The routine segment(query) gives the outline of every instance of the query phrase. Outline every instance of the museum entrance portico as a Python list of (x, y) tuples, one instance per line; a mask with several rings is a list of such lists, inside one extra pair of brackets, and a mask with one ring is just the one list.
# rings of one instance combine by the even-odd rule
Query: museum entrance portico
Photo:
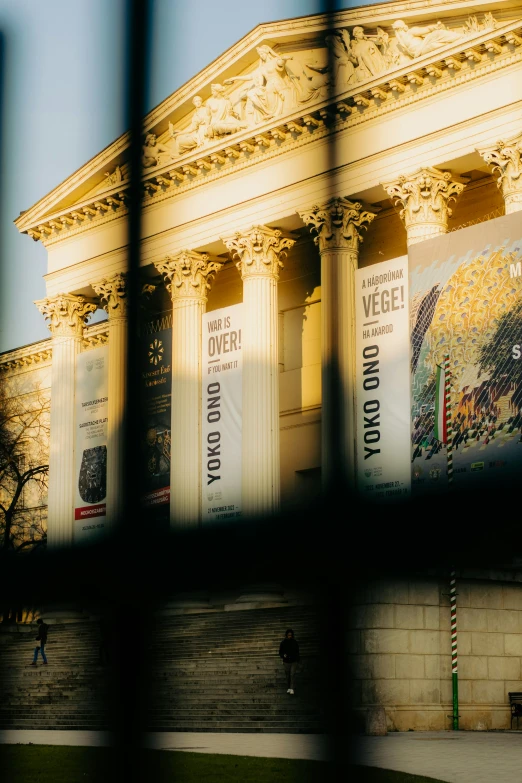
[[(119, 138), (16, 220), (17, 229), (45, 246), (47, 254), (46, 297), (35, 303), (51, 328), (49, 340), (0, 356), (0, 369), (13, 390), (42, 388), (51, 404), (47, 541), (53, 557), (67, 565), (57, 590), (38, 593), (43, 605), (80, 595), (95, 552), (100, 605), (118, 596), (123, 641), (137, 606), (138, 624), (159, 607), (157, 690), (171, 690), (166, 673), (184, 687), (213, 688), (209, 702), (219, 703), (223, 676), (233, 676), (241, 703), (252, 698), (236, 678), (258, 676), (258, 661), (244, 660), (247, 642), (260, 659), (263, 687), (272, 688), (275, 629), (300, 616), (305, 636), (309, 601), (282, 586), (303, 576), (324, 603), (325, 639), (337, 640), (339, 665), (325, 666), (336, 707), (348, 714), (346, 690), (333, 679), (349, 678), (358, 720), (377, 707), (395, 730), (445, 728), (455, 693), (457, 592), (461, 661), (462, 728), (507, 728), (510, 693), (520, 691), (522, 628), (519, 563), (510, 562), (511, 526), (486, 514), (480, 503), (489, 491), (505, 505), (508, 494), (496, 489), (519, 471), (522, 386), (517, 366), (505, 373), (501, 351), (519, 328), (522, 215), (522, 16), (516, 0), (427, 2), (403, 1), (260, 25), (143, 118), (139, 185), (130, 175), (129, 135)], [(484, 529), (495, 519), (496, 550), (509, 561), (507, 567), (467, 567), (484, 517)], [(141, 214), (139, 268), (130, 264), (129, 230), (135, 205)], [(127, 516), (115, 537), (102, 538), (129, 509), (129, 497), (144, 509), (135, 526)], [(139, 396), (130, 458), (124, 451), (129, 414)], [(452, 518), (450, 554), (438, 521)], [(428, 518), (433, 536), (419, 548), (419, 528)], [(370, 500), (405, 501), (386, 514)], [(83, 557), (88, 566), (78, 580), (72, 566)], [(191, 684), (192, 668), (203, 665), (201, 681)], [(139, 392), (125, 381), (134, 365)], [(152, 579), (142, 578), (142, 564), (154, 564)], [(286, 699), (265, 699), (260, 714)], [(200, 638), (213, 625), (214, 648)], [(485, 345), (496, 361), (486, 365), (480, 352)], [(188, 636), (194, 644), (190, 656), (182, 655)], [(512, 319), (500, 337), (500, 318)], [(447, 560), (452, 559), (450, 602)]]
[[(321, 472), (324, 488), (337, 472), (353, 486), (355, 475), (354, 279), (356, 269), (403, 256), (411, 246), (462, 226), (521, 208), (522, 30), (516, 3), (491, 2), (479, 16), (467, 1), (445, 4), (442, 22), (423, 1), (406, 10), (402, 3), (338, 12), (330, 26), (321, 15), (260, 26), (151, 112), (144, 120), (142, 263), (145, 307), (172, 314), (171, 378), (170, 517), (173, 527), (185, 528), (201, 524), (205, 460), (202, 448), (202, 348), (204, 315), (242, 303), (242, 516), (272, 515), (307, 496), (304, 486)], [(126, 290), (128, 187), (128, 138), (122, 137), (17, 220), (17, 227), (45, 245), (48, 251), (47, 298), (37, 304), (49, 322), (53, 354), (49, 543), (56, 546), (72, 542), (74, 497), (74, 446), (71, 431), (74, 414), (74, 375), (77, 354), (89, 350), (87, 318), (98, 307), (108, 311), (108, 323), (96, 327), (100, 342), (108, 342), (107, 516), (118, 516), (122, 494), (121, 435), (125, 398)]]

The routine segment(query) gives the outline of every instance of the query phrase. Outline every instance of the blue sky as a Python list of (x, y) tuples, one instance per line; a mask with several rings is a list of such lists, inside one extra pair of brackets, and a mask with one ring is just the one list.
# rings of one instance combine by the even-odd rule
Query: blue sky
[[(125, 131), (124, 102), (125, 0), (45, 0), (0, 0), (0, 322), (0, 353), (49, 337), (49, 331), (32, 301), (45, 297), (46, 249), (39, 243), (19, 234), (12, 221)], [(152, 46), (148, 110), (156, 105), (260, 23), (310, 14), (321, 10), (317, 0), (265, 0), (261, 3), (240, 3), (236, 0), (153, 0)], [(338, 9), (369, 4), (347, 0), (338, 0)]]

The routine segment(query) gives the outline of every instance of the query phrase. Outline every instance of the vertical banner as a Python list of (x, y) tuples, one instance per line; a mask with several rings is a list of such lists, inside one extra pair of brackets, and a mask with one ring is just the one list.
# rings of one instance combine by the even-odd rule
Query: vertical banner
[(142, 500), (144, 506), (156, 506), (170, 503), (171, 422), (172, 354), (172, 310), (168, 310), (148, 319), (141, 325), (140, 332), (139, 348), (141, 356), (141, 376), (142, 382), (140, 398), (144, 413), (143, 418), (144, 428), (141, 434), (141, 451), (143, 463), (143, 482), (144, 492)]
[(453, 487), (459, 489), (488, 488), (498, 493), (501, 481), (514, 483), (520, 480), (522, 465), (522, 241), (522, 213), (516, 213), (470, 227), (412, 246), (409, 253), (409, 278), (411, 361), (411, 432), (412, 494), (439, 493)]
[(78, 354), (76, 358), (75, 431), (75, 486), (74, 541), (81, 543), (91, 540), (99, 535), (105, 527), (107, 475), (108, 389), (108, 345)]
[(406, 256), (356, 270), (356, 444), (358, 489), (364, 498), (381, 501), (401, 499), (410, 494), (410, 401), (408, 302), (408, 260)]
[(202, 513), (203, 523), (231, 519), (241, 516), (242, 434), (242, 356), (241, 349), (242, 303), (208, 313), (203, 316), (202, 336)]

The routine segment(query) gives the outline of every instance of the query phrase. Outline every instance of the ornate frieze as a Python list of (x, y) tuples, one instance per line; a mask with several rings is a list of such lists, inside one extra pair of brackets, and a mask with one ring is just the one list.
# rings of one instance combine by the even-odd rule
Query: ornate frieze
[[(358, 25), (325, 33), (324, 46), (307, 51), (300, 49), (281, 58), (269, 46), (260, 55), (254, 71), (212, 85), (212, 95), (206, 101), (199, 95), (193, 99), (194, 111), (158, 138), (152, 132), (147, 134), (143, 149), (145, 204), (168, 198), (174, 193), (189, 190), (265, 159), (274, 157), (344, 128), (355, 126), (390, 112), (400, 111), (413, 102), (432, 97), (520, 61), (522, 53), (521, 21), (496, 25), (490, 14), (480, 21), (473, 17), (464, 26), (448, 28), (439, 23), (418, 28), (396, 23), (385, 30)], [(123, 161), (112, 173), (105, 172), (113, 190), (58, 214), (34, 220), (34, 224), (17, 221), (21, 230), (47, 245), (125, 215), (126, 165)], [(416, 57), (407, 52), (409, 39), (409, 50), (422, 52)], [(119, 168), (123, 179), (117, 182)]]
[(323, 40), (323, 47), (293, 54), (280, 54), (267, 45), (257, 46), (258, 62), (250, 73), (226, 78), (223, 84), (211, 84), (211, 97), (205, 101), (198, 95), (193, 98), (194, 108), (188, 126), (177, 128), (169, 122), (169, 139), (161, 144), (151, 132), (147, 134), (143, 149), (143, 165), (145, 169), (159, 166), (188, 152), (201, 149), (213, 141), (265, 123), (278, 117), (287, 116), (298, 108), (325, 99), (330, 95), (342, 93), (349, 87), (373, 80), (380, 75), (410, 63), (432, 52), (496, 28), (496, 23), (491, 13), (486, 13), (481, 21), (472, 15), (463, 26), (449, 28), (440, 20), (433, 24), (409, 27), (403, 20), (396, 20), (387, 31), (379, 27), (370, 32), (360, 25), (328, 31)]
[(281, 230), (269, 228), (264, 226), (254, 226), (246, 231), (237, 231), (231, 236), (222, 237), (222, 240), (233, 258), (237, 256), (239, 260), (235, 263), (243, 279), (250, 277), (270, 277), (278, 279), (280, 269), (284, 267), (283, 258), (295, 243), (295, 238), (284, 237)]
[(158, 270), (168, 281), (166, 286), (170, 293), (173, 301), (184, 298), (192, 299), (196, 298), (206, 300), (208, 292), (210, 291), (214, 276), (222, 267), (225, 261), (211, 260), (207, 253), (200, 253), (189, 250), (183, 250), (172, 256), (168, 256), (161, 261), (155, 262), (155, 266)]
[(108, 313), (110, 318), (125, 318), (127, 314), (127, 290), (126, 275), (122, 273), (117, 273), (110, 278), (104, 278), (98, 283), (93, 283), (92, 286), (97, 295), (101, 298), (104, 308)]
[(82, 296), (62, 293), (56, 296), (36, 301), (35, 305), (49, 322), (48, 326), (53, 336), (82, 337), (87, 318), (98, 308), (97, 304)]
[(345, 198), (331, 198), (326, 204), (320, 206), (314, 205), (308, 210), (298, 213), (305, 224), (309, 226), (311, 231), (315, 233), (314, 241), (321, 253), (325, 251), (343, 249), (357, 252), (359, 244), (363, 240), (359, 229), (364, 228), (374, 219), (376, 214), (363, 210), (360, 202), (352, 202)]
[(453, 180), (451, 173), (430, 167), (424, 167), (408, 175), (402, 175), (395, 181), (382, 184), (392, 200), (397, 204), (401, 204), (400, 216), (406, 227), (409, 245), (446, 232), (448, 219), (452, 213), (449, 203), (457, 198), (466, 185)]
[(507, 141), (501, 140), (487, 148), (478, 150), (486, 162), (492, 166), (493, 170), (499, 172), (498, 185), (502, 192), (505, 200), (505, 208), (506, 214), (522, 210), (522, 133)]

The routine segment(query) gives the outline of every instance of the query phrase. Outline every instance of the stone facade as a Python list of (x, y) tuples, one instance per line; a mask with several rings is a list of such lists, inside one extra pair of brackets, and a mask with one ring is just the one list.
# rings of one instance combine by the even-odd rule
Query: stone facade
[[(448, 0), (439, 19), (429, 0), (397, 1), (259, 26), (144, 117), (141, 263), (147, 291), (173, 313), (173, 384), (170, 519), (173, 528), (201, 527), (201, 349), (203, 313), (244, 302), (243, 344), (251, 372), (243, 384), (243, 434), (242, 499), (245, 515), (268, 515), (306, 504), (338, 474), (353, 485), (355, 473), (355, 270), (405, 255), (412, 244), (522, 208), (522, 17), (517, 0), (493, 0), (478, 16), (472, 0)], [(129, 136), (125, 134), (15, 220), (17, 228), (47, 249), (46, 299), (36, 304), (51, 323), (51, 340), (0, 357), (7, 378), (32, 365), (45, 367), (51, 401), (50, 546), (73, 544), (73, 394), (77, 354), (109, 342), (109, 415), (108, 508), (116, 518), (120, 510), (125, 399), (126, 298)], [(448, 588), (434, 579), (415, 578), (370, 586), (357, 598), (349, 637), (356, 712), (372, 705), (384, 705), (390, 729), (447, 728), (451, 690)], [(458, 606), (461, 670), (462, 728), (506, 727), (508, 690), (520, 690), (521, 584), (460, 579)], [(88, 327), (85, 318), (97, 308), (109, 311), (108, 324)]]
[[(347, 641), (349, 650), (348, 663), (352, 679), (352, 700), (356, 713), (364, 713), (366, 709), (378, 705), (386, 708), (388, 731), (451, 729), (452, 693), (449, 592), (449, 582), (436, 577), (427, 578), (420, 575), (405, 579), (390, 579), (367, 584), (357, 592), (351, 612)], [(503, 581), (507, 575), (483, 574), (482, 578), (463, 578), (457, 575), (458, 669), (460, 728), (470, 730), (509, 729), (510, 723), (509, 692), (522, 690), (522, 581)]]

